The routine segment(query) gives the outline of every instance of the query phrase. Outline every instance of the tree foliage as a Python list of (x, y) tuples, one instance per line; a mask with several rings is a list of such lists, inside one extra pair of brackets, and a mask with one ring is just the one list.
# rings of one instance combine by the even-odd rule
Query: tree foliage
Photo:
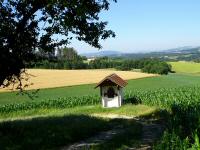
[(88, 68), (94, 69), (107, 68), (117, 68), (115, 69), (126, 71), (134, 69), (141, 69), (141, 71), (149, 73), (160, 74), (168, 74), (169, 72), (173, 72), (171, 70), (171, 65), (166, 63), (165, 61), (162, 61), (158, 59), (153, 59), (147, 58), (134, 60), (130, 59), (125, 60), (121, 59), (112, 59), (105, 57), (101, 57), (103, 58), (98, 58), (90, 62)]
[[(5, 82), (5, 80), (9, 81), (20, 80), (20, 73), (24, 71), (25, 65), (34, 59), (36, 51), (50, 52), (56, 47), (63, 45), (67, 45), (73, 37), (74, 38), (83, 41), (97, 48), (101, 48), (99, 41), (101, 39), (106, 39), (109, 37), (114, 37), (115, 35), (113, 31), (106, 29), (107, 22), (100, 21), (99, 17), (99, 13), (103, 10), (109, 10), (109, 4), (111, 0), (0, 0), (0, 48), (1, 52), (0, 59), (0, 68), (1, 72), (0, 81), (0, 85), (4, 83), (8, 84), (11, 82)], [(64, 38), (55, 38), (59, 36)]]
[(63, 47), (65, 48), (61, 48), (61, 50), (60, 48), (61, 54), (60, 58), (63, 59), (70, 60), (74, 60), (79, 59), (80, 56), (78, 55), (77, 51), (73, 48)]

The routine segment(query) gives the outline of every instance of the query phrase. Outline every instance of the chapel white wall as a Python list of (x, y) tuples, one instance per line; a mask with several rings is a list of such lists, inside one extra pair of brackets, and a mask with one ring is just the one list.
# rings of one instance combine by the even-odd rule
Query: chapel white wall
[[(118, 90), (117, 86), (105, 86), (101, 87), (102, 94), (101, 92), (102, 98), (102, 106), (105, 107), (120, 107), (122, 105), (123, 95), (123, 89), (120, 87)], [(109, 87), (114, 87), (112, 88), (116, 91), (114, 92), (117, 93), (117, 96), (114, 96), (114, 98), (109, 98), (106, 96), (104, 96), (104, 93), (107, 93), (107, 91)]]

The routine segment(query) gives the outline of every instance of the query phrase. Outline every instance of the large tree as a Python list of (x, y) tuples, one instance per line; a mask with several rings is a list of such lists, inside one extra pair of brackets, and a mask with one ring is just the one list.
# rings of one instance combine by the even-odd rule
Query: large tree
[(73, 48), (69, 48), (65, 47), (64, 49), (63, 47), (63, 57), (68, 60), (77, 60), (78, 59), (78, 55), (75, 49)]
[(37, 50), (41, 50), (45, 52), (50, 52), (56, 47), (63, 45), (67, 45), (70, 41), (72, 37), (85, 42), (96, 48), (102, 48), (98, 40), (105, 39), (115, 36), (114, 32), (106, 29), (107, 22), (101, 21), (99, 18), (99, 13), (103, 10), (108, 10), (109, 8), (110, 1), (116, 2), (116, 0), (0, 0), (0, 72), (0, 85), (6, 84), (6, 85), (10, 83), (20, 79), (20, 74), (25, 70), (25, 64), (29, 62), (34, 59), (34, 54)]

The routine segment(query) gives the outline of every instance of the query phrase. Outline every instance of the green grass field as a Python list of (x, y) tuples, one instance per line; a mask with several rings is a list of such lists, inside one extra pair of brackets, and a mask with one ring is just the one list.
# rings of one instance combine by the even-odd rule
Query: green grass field
[[(18, 92), (14, 92), (0, 93), (0, 105), (3, 104), (16, 103), (25, 102), (38, 101), (50, 99), (56, 99), (60, 97), (82, 96), (85, 95), (94, 95), (99, 94), (99, 89), (94, 89), (95, 84), (92, 84), (88, 85), (81, 85), (77, 86), (63, 87), (47, 89), (41, 89), (35, 96), (33, 100), (29, 98), (26, 94), (24, 95), (19, 94)], [(142, 78), (144, 79), (129, 80), (128, 83), (127, 87), (125, 89), (126, 92), (133, 91), (138, 89), (147, 90), (163, 88), (167, 88), (185, 86), (200, 85), (200, 77), (188, 74), (171, 74), (169, 75), (165, 75), (156, 77)], [(28, 91), (29, 94), (34, 91)]]
[[(133, 119), (115, 119), (101, 118), (104, 117), (137, 117), (157, 119), (165, 119), (165, 123), (171, 114), (169, 110), (159, 106), (168, 106), (169, 108), (176, 102), (182, 102), (180, 106), (176, 107), (177, 111), (184, 109), (186, 115), (191, 114), (185, 107), (189, 104), (187, 100), (191, 101), (195, 100), (198, 102), (199, 95), (198, 92), (198, 88), (184, 88), (188, 86), (200, 86), (200, 76), (190, 73), (178, 73), (154, 77), (133, 80), (129, 80), (124, 92), (128, 93), (141, 91), (140, 95), (142, 100), (142, 104), (135, 105), (130, 103), (126, 104), (119, 108), (102, 108), (100, 104), (91, 106), (86, 103), (69, 107), (67, 102), (66, 107), (62, 107), (62, 103), (54, 104), (57, 106), (51, 105), (33, 108), (17, 109), (23, 101), (28, 107), (31, 104), (25, 102), (32, 102), (32, 103), (45, 101), (50, 99), (57, 100), (53, 102), (58, 102), (57, 98), (64, 98), (68, 97), (65, 101), (69, 102), (69, 97), (72, 97), (72, 104), (77, 96), (79, 101), (91, 101), (96, 98), (99, 93), (99, 89), (94, 89), (95, 84), (87, 85), (83, 85), (39, 90), (34, 99), (30, 99), (27, 95), (21, 95), (17, 92), (0, 93), (0, 103), (1, 107), (0, 120), (0, 149), (59, 149), (63, 147), (95, 135), (100, 132), (109, 130), (116, 126), (123, 126), (124, 132), (115, 136), (110, 140), (93, 148), (96, 149), (105, 149), (105, 146), (110, 149), (124, 149), (124, 145), (126, 147), (136, 145), (140, 142), (142, 133), (142, 125)], [(15, 110), (6, 112), (5, 107), (8, 108), (12, 103), (16, 103), (13, 107), (9, 107)], [(84, 100), (83, 95), (91, 95), (91, 98)], [(181, 90), (175, 90), (176, 87), (185, 87)], [(188, 110), (199, 110), (198, 107), (193, 108)], [(28, 94), (30, 94), (35, 91), (28, 91)], [(200, 116), (197, 112), (194, 116)], [(2, 106), (7, 103), (9, 106)], [(197, 120), (189, 121), (187, 122), (193, 122)], [(187, 124), (183, 122), (182, 126)], [(155, 89), (157, 92), (152, 93)], [(196, 123), (192, 123), (192, 125), (196, 125)], [(64, 103), (63, 99), (60, 100)], [(182, 104), (187, 104), (186, 106)]]
[(199, 74), (200, 72), (200, 63), (189, 62), (185, 62), (181, 61), (182, 62), (169, 62), (172, 66), (172, 70), (178, 73), (184, 73)]

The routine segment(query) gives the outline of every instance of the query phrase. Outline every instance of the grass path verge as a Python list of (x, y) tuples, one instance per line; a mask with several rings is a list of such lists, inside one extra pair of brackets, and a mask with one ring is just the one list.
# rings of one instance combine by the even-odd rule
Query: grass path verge
[(35, 109), (23, 111), (19, 111), (8, 113), (4, 113), (0, 114), (0, 121), (13, 120), (19, 120), (30, 119), (40, 117), (60, 116), (68, 115), (72, 114), (81, 115), (89, 115), (98, 117), (98, 115), (102, 116), (103, 115), (107, 116), (110, 115), (117, 115), (118, 117), (121, 116), (138, 117), (143, 115), (147, 115), (152, 113), (158, 109), (155, 107), (151, 107), (144, 105), (136, 105), (128, 104), (123, 106), (119, 108), (103, 108), (99, 105), (87, 106), (80, 106), (72, 108), (58, 109)]

